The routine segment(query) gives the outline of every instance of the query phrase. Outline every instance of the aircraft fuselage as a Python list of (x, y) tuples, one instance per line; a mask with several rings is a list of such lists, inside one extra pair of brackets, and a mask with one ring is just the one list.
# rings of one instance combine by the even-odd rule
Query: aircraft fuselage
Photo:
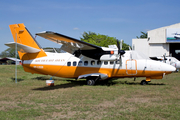
[(146, 77), (152, 79), (162, 79), (163, 75), (171, 73), (175, 68), (174, 67), (167, 64), (156, 61), (143, 59), (129, 59), (129, 56), (130, 52), (126, 52), (126, 53), (122, 58), (122, 62), (118, 61), (100, 61), (88, 58), (83, 56), (79, 58), (78, 58), (71, 54), (67, 53), (46, 53), (47, 55), (46, 57), (38, 58), (30, 60), (24, 60), (23, 63), (24, 70), (27, 72), (43, 74), (61, 77), (70, 78), (78, 78), (78, 76), (86, 74), (97, 73), (101, 73), (105, 74), (109, 77), (107, 78), (122, 77)]

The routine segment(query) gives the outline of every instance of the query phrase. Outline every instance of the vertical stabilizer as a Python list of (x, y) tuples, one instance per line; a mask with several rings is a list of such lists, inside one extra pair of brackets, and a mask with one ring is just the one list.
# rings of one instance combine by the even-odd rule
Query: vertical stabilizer
[[(24, 25), (22, 22), (21, 24), (17, 24), (9, 25), (10, 29), (14, 39), (14, 42), (17, 42), (19, 47), (20, 46), (21, 46), (19, 50), (18, 48), (18, 53), (21, 60), (28, 60), (37, 58), (47, 56), (43, 49), (41, 48), (37, 42), (32, 36), (25, 26)], [(26, 48), (25, 47), (28, 48), (29, 48), (29, 50), (33, 49), (37, 49), (35, 50), (39, 52), (26, 51), (28, 50), (26, 49), (26, 50), (22, 48)], [(22, 47), (23, 45), (24, 47)]]

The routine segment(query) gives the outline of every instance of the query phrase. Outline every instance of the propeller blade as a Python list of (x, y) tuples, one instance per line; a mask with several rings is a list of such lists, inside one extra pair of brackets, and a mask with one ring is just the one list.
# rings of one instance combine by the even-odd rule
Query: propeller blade
[(120, 48), (120, 44), (118, 38), (117, 41), (118, 52), (119, 54)]
[(165, 56), (165, 55), (163, 55), (164, 59), (165, 64), (167, 59)]
[(122, 45), (122, 41), (121, 43), (121, 47), (119, 41), (117, 38), (117, 45), (118, 49), (119, 59), (120, 66), (122, 66), (122, 60), (121, 55), (122, 55), (126, 52), (123, 50), (121, 50)]
[(120, 47), (120, 51), (122, 48), (123, 40), (121, 38)]
[(119, 63), (121, 59), (121, 55), (120, 50), (121, 52), (119, 40), (117, 38), (117, 44), (119, 57)]

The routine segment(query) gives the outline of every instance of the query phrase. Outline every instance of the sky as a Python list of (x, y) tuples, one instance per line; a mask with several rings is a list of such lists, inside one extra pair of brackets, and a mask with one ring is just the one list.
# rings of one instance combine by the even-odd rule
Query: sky
[[(82, 36), (83, 32), (87, 32), (89, 31), (101, 34), (110, 36), (111, 37), (115, 37), (120, 40), (123, 39), (125, 43), (131, 45), (132, 43), (132, 39), (137, 37), (141, 35), (141, 31), (145, 32), (158, 28), (171, 25), (173, 24), (180, 23), (180, 12), (179, 8), (180, 2), (179, 0), (87, 0), (89, 1), (83, 0), (0, 0), (0, 53), (8, 48), (8, 47), (3, 44), (14, 41), (10, 31), (9, 26), (11, 24), (24, 23), (27, 28), (31, 33), (34, 37), (36, 33), (44, 31), (51, 31), (66, 35), (73, 38), (80, 39)], [(40, 37), (36, 37), (36, 39), (41, 46), (42, 47), (60, 47), (60, 46), (50, 41)]]

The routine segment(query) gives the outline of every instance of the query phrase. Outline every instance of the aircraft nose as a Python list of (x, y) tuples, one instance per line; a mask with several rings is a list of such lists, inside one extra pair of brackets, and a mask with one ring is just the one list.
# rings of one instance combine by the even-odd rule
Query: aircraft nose
[(180, 69), (180, 62), (177, 62), (176, 64), (176, 68), (179, 69)]
[(173, 71), (171, 72), (176, 71), (176, 67), (172, 66), (173, 65), (168, 65), (167, 70), (168, 71)]
[(164, 63), (162, 63), (162, 68), (164, 71), (171, 72), (176, 71), (176, 68), (174, 66)]

